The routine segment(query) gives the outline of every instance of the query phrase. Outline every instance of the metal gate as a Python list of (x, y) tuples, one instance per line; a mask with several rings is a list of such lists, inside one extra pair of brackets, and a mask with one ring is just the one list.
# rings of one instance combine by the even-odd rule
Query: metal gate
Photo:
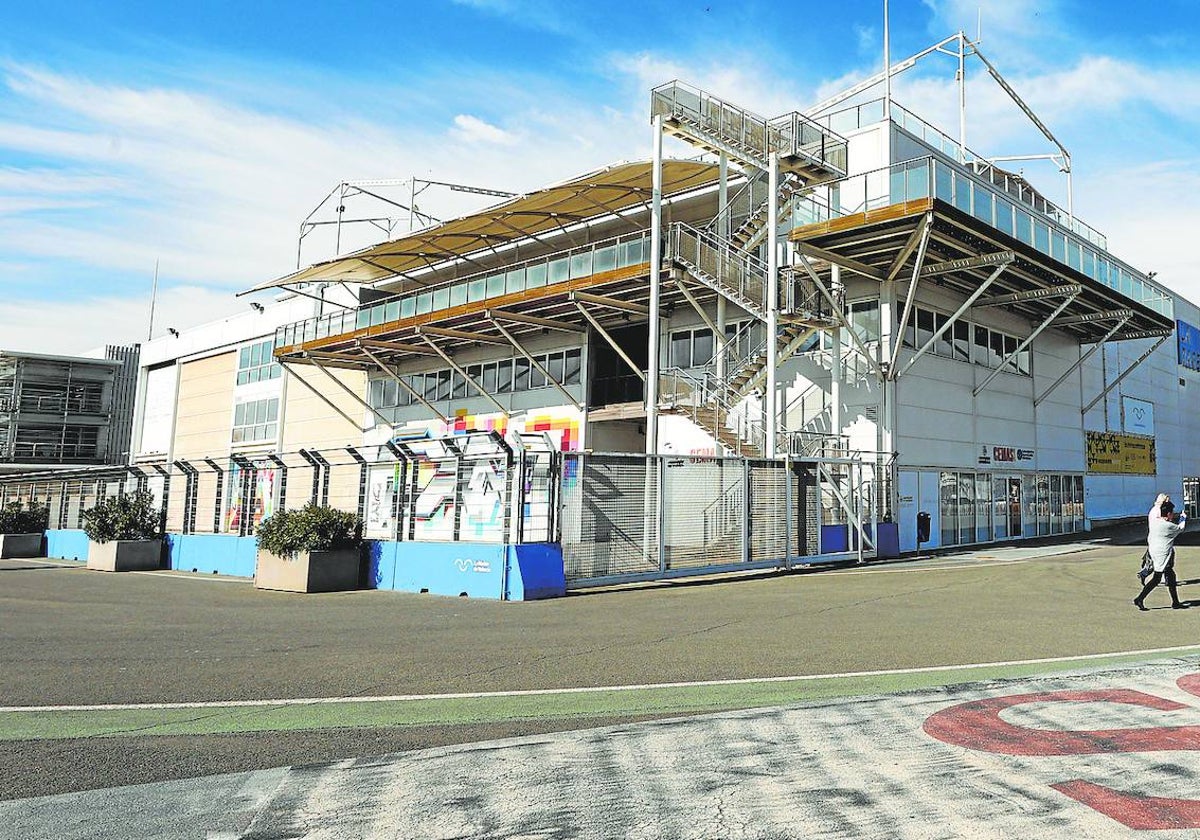
[(576, 453), (563, 455), (560, 532), (567, 588), (749, 569), (788, 567), (819, 555), (820, 511), (819, 473), (817, 461)]

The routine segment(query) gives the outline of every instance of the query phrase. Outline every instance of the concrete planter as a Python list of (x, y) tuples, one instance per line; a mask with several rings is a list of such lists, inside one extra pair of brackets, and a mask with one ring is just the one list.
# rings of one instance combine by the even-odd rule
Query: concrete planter
[(125, 571), (159, 570), (162, 550), (161, 539), (153, 540), (119, 540), (100, 543), (89, 540), (87, 568), (92, 570), (118, 572)]
[(287, 557), (282, 557), (260, 548), (257, 554), (255, 581), (255, 588), (309, 593), (354, 590), (358, 588), (360, 559), (359, 548), (353, 548), (328, 551), (302, 551)]
[(0, 534), (0, 559), (9, 558), (34, 558), (42, 556), (42, 532), (32, 534)]

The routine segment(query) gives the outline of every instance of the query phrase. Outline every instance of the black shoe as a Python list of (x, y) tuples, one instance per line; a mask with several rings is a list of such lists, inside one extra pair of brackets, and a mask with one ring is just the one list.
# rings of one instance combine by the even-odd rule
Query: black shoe
[(1141, 611), (1148, 611), (1141, 599), (1135, 598), (1132, 603)]
[(1180, 602), (1176, 602), (1171, 605), (1171, 609), (1187, 609), (1188, 605)]

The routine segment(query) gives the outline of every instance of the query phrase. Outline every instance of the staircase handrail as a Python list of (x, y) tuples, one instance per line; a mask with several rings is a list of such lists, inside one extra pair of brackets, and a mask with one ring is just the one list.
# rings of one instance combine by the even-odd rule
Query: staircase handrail
[(773, 151), (784, 156), (802, 156), (819, 163), (826, 168), (845, 173), (847, 141), (835, 132), (801, 113), (794, 111), (771, 119), (765, 118), (677, 79), (654, 88), (651, 92), (651, 117), (662, 115), (687, 121), (757, 158), (758, 163), (765, 162)]
[(765, 263), (749, 252), (743, 250), (727, 240), (682, 222), (673, 222), (670, 228), (668, 240), (670, 249), (669, 256), (689, 264), (713, 277), (718, 281), (736, 290), (740, 295), (766, 309), (767, 267)]

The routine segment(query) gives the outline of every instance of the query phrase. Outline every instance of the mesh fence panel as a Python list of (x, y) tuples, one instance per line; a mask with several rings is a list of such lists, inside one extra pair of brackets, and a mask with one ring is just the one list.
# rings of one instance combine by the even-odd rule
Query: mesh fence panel
[(746, 487), (744, 462), (736, 459), (690, 459), (666, 458), (663, 470), (663, 542), (667, 568), (675, 569), (742, 562), (744, 556), (744, 531), (746, 512)]
[(780, 559), (788, 554), (788, 531), (795, 531), (798, 519), (796, 515), (796, 497), (794, 492), (789, 506), (787, 482), (788, 474), (783, 463), (767, 461), (749, 461), (748, 466), (750, 478), (750, 534), (749, 559), (753, 561)]
[(219, 514), (219, 507), (221, 500), (218, 493), (218, 473), (202, 471), (195, 476), (196, 485), (195, 492), (195, 511), (193, 525), (194, 533), (215, 533), (219, 532), (220, 519)]
[(636, 456), (571, 454), (564, 456), (562, 484), (562, 545), (566, 580), (657, 572), (660, 568), (658, 543), (659, 459)]
[(356, 514), (360, 513), (359, 492), (361, 480), (361, 472), (359, 463), (334, 463), (328, 469), (328, 504), (336, 509)]
[(524, 470), (518, 505), (518, 514), (522, 519), (521, 540), (525, 542), (549, 542), (554, 539), (555, 471), (555, 456), (546, 451), (545, 453), (529, 453), (524, 456)]

